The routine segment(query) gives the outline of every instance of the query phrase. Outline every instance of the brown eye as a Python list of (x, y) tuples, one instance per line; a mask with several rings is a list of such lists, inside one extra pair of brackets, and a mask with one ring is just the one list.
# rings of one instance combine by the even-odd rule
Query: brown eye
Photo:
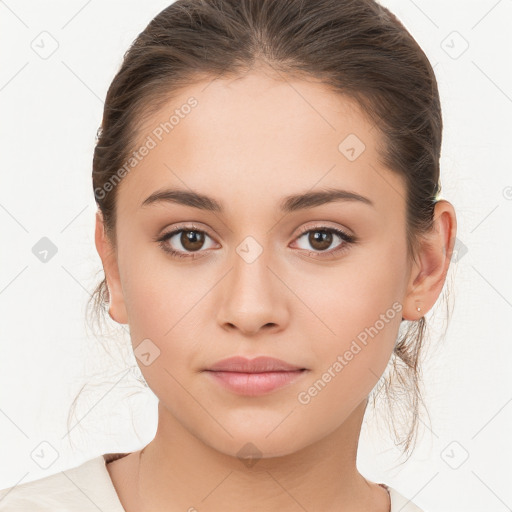
[(181, 238), (180, 236), (180, 241), (184, 249), (188, 251), (196, 251), (202, 248), (205, 238), (203, 232), (195, 231), (182, 231)]
[(325, 231), (315, 230), (317, 231), (310, 231), (309, 233), (308, 240), (311, 246), (316, 250), (324, 251), (329, 248), (332, 243), (333, 238), (333, 234), (329, 232)]
[[(299, 242), (299, 248), (306, 250), (312, 255), (317, 255), (320, 257), (329, 255), (333, 256), (347, 249), (353, 243), (357, 241), (356, 237), (348, 234), (339, 229), (325, 226), (326, 227), (320, 227), (307, 229), (303, 229), (301, 235), (296, 239), (302, 243), (303, 239), (306, 243), (306, 247), (302, 247)], [(339, 240), (337, 245), (333, 248), (329, 249), (337, 239)]]
[(205, 232), (199, 229), (190, 227), (181, 228), (167, 233), (156, 239), (159, 243), (163, 250), (176, 257), (195, 257), (195, 252), (199, 256), (202, 251), (200, 250), (210, 248), (207, 244), (207, 239), (210, 239), (210, 244), (213, 244), (211, 237)]

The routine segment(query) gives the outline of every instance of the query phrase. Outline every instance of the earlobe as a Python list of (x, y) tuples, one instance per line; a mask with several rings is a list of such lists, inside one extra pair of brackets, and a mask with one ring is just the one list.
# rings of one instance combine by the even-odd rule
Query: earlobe
[(115, 321), (121, 324), (127, 324), (128, 322), (117, 259), (116, 254), (111, 242), (105, 232), (102, 213), (99, 209), (96, 214), (95, 239), (96, 248), (102, 262), (103, 267), (108, 288), (109, 302), (109, 316)]
[(412, 270), (403, 309), (403, 318), (410, 320), (417, 320), (426, 314), (436, 302), (444, 285), (455, 243), (456, 231), (456, 217), (454, 207), (447, 200), (439, 200), (436, 204), (434, 214), (434, 224), (430, 232), (422, 236), (416, 263), (412, 266)]

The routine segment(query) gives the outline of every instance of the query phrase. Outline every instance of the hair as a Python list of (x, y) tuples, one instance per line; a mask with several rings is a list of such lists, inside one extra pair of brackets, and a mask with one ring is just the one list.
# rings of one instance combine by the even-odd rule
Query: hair
[[(92, 183), (97, 205), (102, 215), (106, 233), (115, 248), (116, 205), (117, 187), (109, 187), (135, 148), (145, 120), (186, 87), (205, 79), (238, 77), (257, 67), (265, 67), (278, 79), (295, 78), (318, 81), (330, 90), (354, 101), (376, 128), (382, 142), (378, 154), (382, 164), (400, 176), (405, 184), (407, 253), (410, 260), (415, 260), (421, 237), (433, 228), (435, 206), (441, 189), (439, 164), (442, 133), (442, 116), (436, 77), (428, 59), (416, 41), (398, 19), (386, 8), (371, 0), (177, 0), (159, 13), (136, 38), (124, 55), (122, 63), (107, 92), (101, 126), (97, 131), (92, 168)], [(418, 321), (403, 320), (388, 369), (372, 392), (373, 405), (384, 388), (389, 409), (401, 408), (401, 424), (409, 427), (404, 436), (400, 436), (394, 427), (395, 441), (406, 453), (414, 445), (418, 424), (418, 410), (422, 402), (420, 357), (426, 330), (426, 320), (423, 315)], [(95, 318), (106, 317), (109, 299), (106, 281), (104, 277), (94, 291), (88, 304)]]

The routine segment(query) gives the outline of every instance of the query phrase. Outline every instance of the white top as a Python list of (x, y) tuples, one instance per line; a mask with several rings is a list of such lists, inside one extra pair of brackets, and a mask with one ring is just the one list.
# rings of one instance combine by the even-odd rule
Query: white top
[[(106, 463), (128, 454), (114, 453), (109, 453), (90, 459), (76, 467), (29, 482), (22, 483), (5, 489), (0, 490), (0, 512), (99, 512), (125, 512), (106, 467)], [(395, 490), (385, 484), (379, 484), (388, 490), (391, 500), (391, 512), (424, 512)]]

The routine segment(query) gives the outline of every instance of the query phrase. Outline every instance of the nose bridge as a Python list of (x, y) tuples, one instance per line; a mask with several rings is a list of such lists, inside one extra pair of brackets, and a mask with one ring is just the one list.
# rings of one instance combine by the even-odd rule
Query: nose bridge
[(245, 238), (235, 249), (232, 260), (233, 268), (232, 284), (236, 286), (240, 283), (242, 290), (252, 290), (257, 293), (261, 293), (263, 288), (271, 286), (269, 280), (271, 257), (267, 242), (260, 235), (258, 239), (250, 235)]
[(263, 236), (247, 236), (234, 250), (231, 256), (231, 271), (224, 281), (222, 289), (222, 297), (218, 313), (218, 319), (221, 324), (234, 326), (246, 333), (258, 331), (261, 327), (271, 324), (274, 328), (282, 327), (286, 319), (286, 297), (282, 290), (278, 288), (283, 286), (272, 270), (272, 255), (266, 244)]
[(258, 299), (259, 302), (268, 300), (272, 294), (273, 283), (271, 282), (273, 277), (269, 267), (271, 263), (270, 251), (266, 242), (261, 236), (255, 237), (250, 235), (243, 239), (241, 243), (236, 247), (232, 259), (233, 270), (229, 285), (232, 293), (230, 296), (236, 295), (241, 304), (247, 300)]

